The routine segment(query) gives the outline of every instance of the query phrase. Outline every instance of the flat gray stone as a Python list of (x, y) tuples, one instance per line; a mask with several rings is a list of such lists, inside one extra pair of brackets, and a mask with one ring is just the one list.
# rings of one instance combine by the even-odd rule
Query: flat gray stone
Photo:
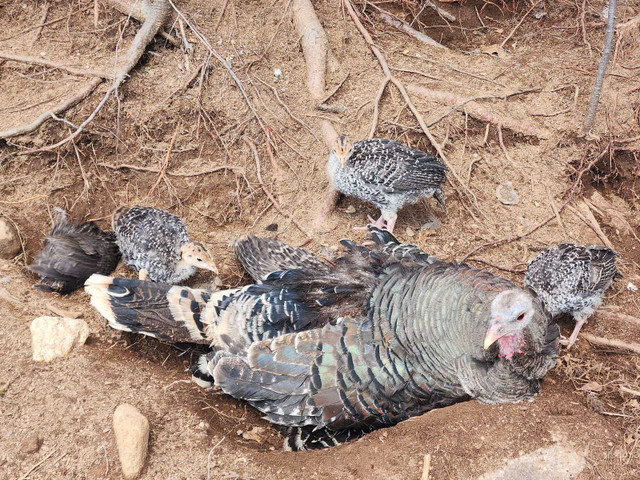
[(585, 468), (586, 464), (585, 456), (566, 446), (558, 444), (541, 448), (535, 451), (507, 461), (505, 467), (484, 474), (476, 479), (478, 480), (569, 480), (573, 478)]

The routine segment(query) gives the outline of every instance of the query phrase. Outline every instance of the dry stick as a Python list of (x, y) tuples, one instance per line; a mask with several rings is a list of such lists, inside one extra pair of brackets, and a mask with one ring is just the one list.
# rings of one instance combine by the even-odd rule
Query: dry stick
[[(408, 92), (426, 99), (449, 105), (458, 109), (465, 105), (465, 109), (470, 116), (479, 120), (495, 124), (516, 132), (544, 139), (552, 137), (552, 132), (546, 129), (509, 116), (503, 113), (497, 114), (489, 110), (472, 99), (465, 98), (453, 93), (429, 89), (415, 84), (408, 84), (407, 87)], [(492, 98), (502, 98), (514, 95), (512, 94), (500, 97), (496, 96)], [(515, 94), (525, 93), (526, 91), (513, 93)], [(480, 97), (476, 99), (491, 98), (489, 97)]]
[(225, 0), (217, 20), (213, 30), (215, 34), (216, 33), (222, 20), (227, 7), (228, 3), (229, 0)]
[(499, 142), (501, 148), (507, 160), (511, 165), (515, 167), (516, 166), (510, 156), (508, 152), (504, 143), (503, 138), (502, 129), (500, 124), (498, 124), (497, 127)]
[[(244, 170), (240, 167), (224, 165), (205, 170), (196, 172), (165, 172), (165, 175), (183, 177), (194, 177), (213, 173), (224, 170), (237, 171), (242, 171)], [(146, 172), (156, 173), (160, 173), (162, 170), (151, 167), (146, 167), (130, 164), (111, 165), (104, 163), (98, 163), (98, 165), (108, 169), (115, 170), (127, 169)]]
[(598, 69), (595, 82), (590, 101), (582, 130), (584, 135), (590, 132), (593, 125), (607, 66), (609, 61), (615, 30), (615, 20), (617, 0), (609, 0), (608, 13), (608, 20), (603, 52)]
[(438, 81), (442, 81), (442, 78), (436, 77), (416, 70), (393, 67), (390, 67), (390, 70), (395, 71), (403, 72), (407, 73), (411, 73), (419, 75), (429, 79)]
[(82, 69), (39, 58), (12, 54), (4, 52), (0, 52), (0, 59), (10, 60), (11, 61), (32, 64), (43, 66), (65, 71), (75, 75), (88, 76), (94, 76), (106, 79), (114, 78), (114, 75), (100, 70)]
[(553, 197), (552, 197), (548, 188), (546, 188), (546, 192), (550, 205), (559, 225), (562, 229), (564, 233), (567, 238), (569, 237), (568, 231), (566, 229), (559, 212), (555, 201)]
[(568, 209), (572, 212), (590, 228), (591, 228), (605, 245), (609, 248), (613, 250), (614, 248), (612, 244), (608, 238), (601, 229), (598, 223), (593, 214), (586, 203), (583, 201), (576, 204), (576, 208), (568, 204)]
[(22, 476), (20, 480), (24, 480), (28, 478), (31, 473), (35, 470), (53, 455), (56, 451), (54, 448), (46, 457), (45, 457), (40, 461), (30, 468), (30, 470), (28, 471)]
[(55, 150), (80, 135), (84, 129), (95, 117), (110, 97), (112, 93), (116, 92), (118, 88), (127, 77), (130, 71), (134, 68), (145, 51), (147, 46), (153, 39), (163, 24), (168, 13), (168, 8), (166, 0), (156, 0), (146, 11), (149, 16), (138, 31), (131, 44), (127, 53), (125, 63), (120, 70), (115, 76), (112, 84), (98, 105), (85, 121), (70, 135), (56, 144), (40, 148), (25, 151), (18, 154), (22, 155), (39, 152)]
[(503, 41), (500, 45), (501, 48), (505, 46), (506, 42), (511, 38), (516, 31), (524, 21), (527, 16), (544, 0), (538, 0), (525, 14), (520, 21)]
[(3, 139), (32, 132), (38, 128), (53, 115), (57, 115), (76, 105), (87, 97), (103, 82), (103, 78), (93, 78), (90, 83), (86, 85), (84, 89), (78, 92), (53, 108), (43, 113), (30, 123), (10, 130), (0, 131), (0, 139)]
[(370, 140), (374, 135), (377, 127), (379, 116), (379, 107), (381, 99), (388, 84), (390, 80), (389, 76), (385, 76), (378, 90), (376, 97), (374, 101), (374, 110), (372, 120), (371, 128), (368, 137)]
[(279, 104), (284, 108), (287, 113), (291, 118), (309, 131), (314, 138), (318, 141), (321, 141), (317, 137), (314, 132), (308, 124), (294, 115), (289, 108), (281, 99), (278, 93), (276, 88), (270, 85), (259, 78), (255, 77), (259, 82), (271, 89)]
[(616, 339), (609, 339), (601, 337), (586, 333), (581, 333), (580, 337), (586, 340), (595, 345), (610, 347), (621, 349), (629, 350), (635, 353), (640, 354), (640, 344), (636, 343), (630, 343), (626, 342)]
[(278, 212), (289, 219), (308, 239), (312, 239), (311, 235), (298, 223), (289, 211), (284, 211), (263, 182), (261, 174), (260, 161), (256, 147), (250, 140), (244, 138), (245, 143), (249, 146), (253, 154), (256, 165), (258, 181), (262, 189)]
[(164, 161), (159, 173), (158, 177), (156, 181), (149, 191), (147, 196), (150, 197), (154, 193), (155, 189), (159, 184), (161, 180), (165, 177), (165, 173), (168, 166), (170, 155), (173, 149), (177, 136), (179, 129), (179, 125), (176, 125), (175, 129), (166, 153)]
[(227, 61), (216, 51), (212, 47), (207, 37), (200, 33), (200, 32), (175, 5), (172, 0), (167, 0), (171, 6), (178, 15), (189, 27), (200, 41), (220, 63), (225, 68), (236, 84), (247, 104), (257, 121), (262, 130), (266, 136), (265, 125), (255, 109), (251, 100), (248, 96), (241, 82)]
[(36, 34), (34, 38), (31, 43), (32, 48), (35, 44), (36, 44), (40, 37), (43, 29), (43, 24), (45, 23), (49, 13), (50, 5), (48, 2), (44, 7), (40, 25), (37, 29)]
[[(393, 76), (384, 57), (361, 22), (350, 1), (346, 0), (344, 3), (353, 21), (373, 53), (376, 57), (385, 75), (398, 89), (401, 93), (407, 105), (418, 122), (422, 130), (437, 151), (440, 157), (459, 184), (464, 190), (467, 197), (473, 204), (479, 213), (484, 217), (484, 215), (480, 209), (475, 195), (464, 183), (457, 173), (448, 162), (447, 157), (440, 145), (430, 132), (422, 116), (418, 111), (411, 100), (403, 84)], [(452, 184), (453, 188), (460, 194), (454, 184)], [(476, 221), (477, 217), (470, 211)]]
[(405, 54), (407, 53), (402, 53), (404, 56), (417, 59), (429, 63), (445, 67), (456, 72), (490, 83), (506, 88), (506, 85), (489, 78), (483, 77), (479, 75), (459, 69), (459, 68), (449, 65), (445, 63), (415, 55)]
[(407, 22), (397, 20), (387, 13), (382, 11), (378, 14), (385, 22), (421, 42), (431, 46), (443, 49), (448, 50), (448, 48), (425, 34), (416, 30), (406, 23)]
[(335, 88), (331, 90), (331, 92), (324, 97), (317, 108), (319, 108), (320, 105), (324, 104), (335, 95), (344, 83), (349, 77), (351, 72), (347, 72), (347, 73), (343, 79), (339, 82)]

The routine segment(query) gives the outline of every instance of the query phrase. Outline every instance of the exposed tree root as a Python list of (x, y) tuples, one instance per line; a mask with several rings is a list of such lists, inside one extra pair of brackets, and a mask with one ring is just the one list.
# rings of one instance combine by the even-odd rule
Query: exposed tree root
[[(98, 105), (85, 121), (77, 127), (73, 133), (56, 144), (36, 149), (28, 150), (20, 153), (25, 154), (54, 150), (77, 137), (95, 117), (110, 97), (119, 87), (127, 77), (129, 73), (136, 65), (148, 46), (163, 24), (169, 11), (167, 0), (145, 0), (143, 9), (146, 19), (134, 38), (124, 59), (124, 63), (114, 77), (113, 82)], [(51, 111), (47, 112), (39, 117), (40, 123), (30, 130), (21, 127), (15, 130), (21, 130), (25, 133), (34, 130), (48, 118), (78, 103), (89, 95), (103, 79), (95, 79), (84, 90)], [(30, 126), (34, 125), (38, 122), (33, 122)]]
[(553, 133), (546, 129), (512, 117), (504, 113), (496, 113), (491, 111), (484, 106), (474, 101), (450, 92), (441, 91), (429, 89), (415, 84), (408, 84), (407, 89), (410, 93), (432, 101), (449, 105), (453, 107), (464, 106), (465, 110), (470, 116), (479, 120), (499, 125), (512, 131), (526, 135), (535, 136), (542, 139), (547, 139), (551, 137)]
[[(104, 0), (115, 9), (125, 15), (130, 16), (143, 24), (147, 18), (146, 7), (147, 0)], [(180, 46), (180, 41), (166, 31), (161, 30), (157, 33), (174, 46)]]
[(94, 78), (84, 88), (53, 108), (43, 113), (30, 123), (5, 131), (0, 131), (0, 139), (4, 139), (33, 132), (41, 126), (46, 121), (76, 105), (85, 99), (103, 82), (103, 78)]
[(114, 75), (104, 71), (76, 68), (40, 58), (13, 54), (5, 52), (0, 52), (0, 59), (10, 60), (11, 61), (37, 65), (43, 66), (65, 71), (75, 75), (86, 76), (94, 76), (106, 79), (115, 77)]
[(600, 346), (611, 347), (619, 349), (628, 350), (638, 354), (640, 354), (640, 344), (636, 343), (630, 343), (622, 341), (623, 340), (605, 338), (586, 333), (581, 333), (580, 337), (590, 342), (591, 344)]

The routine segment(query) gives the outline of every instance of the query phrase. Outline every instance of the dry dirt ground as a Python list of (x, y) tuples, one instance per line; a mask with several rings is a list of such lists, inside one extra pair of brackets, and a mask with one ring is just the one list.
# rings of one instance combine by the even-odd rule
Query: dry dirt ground
[[(72, 130), (68, 124), (50, 120), (33, 133), (0, 142), (0, 212), (17, 223), (24, 241), (25, 254), (0, 264), (0, 377), (0, 478), (121, 478), (111, 424), (113, 411), (122, 401), (135, 405), (151, 422), (150, 449), (144, 479), (269, 478), (420, 479), (424, 454), (432, 454), (431, 479), (469, 479), (502, 465), (505, 460), (560, 441), (586, 456), (586, 468), (577, 478), (640, 479), (640, 404), (639, 357), (618, 349), (597, 347), (582, 339), (545, 380), (540, 395), (531, 403), (495, 407), (468, 402), (436, 411), (327, 451), (283, 453), (279, 433), (241, 402), (207, 393), (190, 383), (186, 368), (197, 353), (188, 345), (168, 346), (153, 340), (111, 331), (91, 308), (83, 291), (64, 297), (37, 292), (24, 264), (33, 259), (50, 227), (52, 206), (65, 206), (76, 220), (93, 219), (106, 228), (112, 210), (122, 203), (152, 205), (169, 209), (185, 218), (192, 237), (209, 243), (215, 251), (224, 286), (235, 286), (247, 281), (228, 246), (231, 239), (249, 232), (268, 235), (277, 223), (277, 238), (299, 245), (306, 236), (274, 208), (259, 185), (255, 160), (244, 138), (257, 145), (263, 182), (279, 203), (307, 230), (323, 198), (327, 150), (317, 129), (322, 118), (355, 138), (367, 137), (383, 72), (339, 0), (313, 2), (329, 40), (332, 57), (327, 74), (327, 92), (346, 79), (329, 101), (335, 112), (320, 112), (307, 93), (305, 62), (293, 22), (291, 1), (181, 0), (176, 3), (235, 70), (266, 129), (261, 128), (229, 75), (187, 28), (190, 53), (156, 38), (130, 77), (76, 141), (49, 152), (30, 152), (61, 140)], [(455, 181), (447, 189), (448, 215), (430, 203), (403, 210), (397, 222), (397, 236), (445, 259), (459, 260), (481, 244), (499, 242), (474, 253), (468, 262), (520, 281), (527, 262), (543, 247), (564, 241), (601, 244), (606, 236), (621, 254), (624, 278), (612, 287), (605, 303), (619, 313), (637, 314), (640, 294), (627, 289), (629, 281), (640, 286), (638, 118), (640, 79), (637, 25), (619, 32), (593, 132), (597, 139), (578, 136), (605, 37), (604, 1), (547, 0), (541, 20), (528, 15), (500, 50), (500, 46), (532, 4), (470, 1), (441, 4), (458, 18), (449, 24), (432, 10), (407, 0), (378, 4), (408, 22), (420, 14), (414, 26), (451, 48), (447, 52), (424, 45), (383, 23), (370, 1), (363, 22), (401, 82), (477, 100), (501, 122), (511, 116), (516, 124), (502, 129), (504, 149), (495, 125), (474, 116), (470, 104), (451, 112), (451, 105), (410, 95), (458, 174), (478, 200), (475, 208)], [(43, 58), (79, 68), (109, 70), (117, 52), (124, 53), (140, 25), (102, 4), (96, 28), (92, 1), (0, 1), (0, 52)], [(90, 78), (32, 64), (0, 60), (0, 131), (24, 125), (86, 84)], [(46, 365), (31, 361), (29, 322), (49, 312), (47, 304), (83, 313), (93, 332), (88, 343), (64, 359)], [(434, 152), (395, 87), (388, 87), (382, 98), (376, 135), (394, 138)], [(343, 237), (361, 238), (364, 233), (351, 230), (376, 213), (373, 207), (344, 198), (307, 247), (320, 253)], [(639, 326), (597, 315), (585, 327), (586, 333), (631, 342), (640, 342)], [(77, 125), (86, 119), (108, 87), (104, 82), (87, 100), (60, 116)], [(519, 204), (507, 207), (496, 200), (495, 188), (510, 180), (519, 196)], [(639, 14), (635, 1), (620, 1), (618, 24)], [(37, 433), (44, 441), (38, 452), (28, 453), (27, 440)], [(420, 229), (432, 214), (442, 220), (440, 229)], [(532, 124), (546, 135), (525, 135), (518, 127)], [(191, 284), (206, 285), (213, 279), (199, 273)], [(198, 173), (218, 166), (235, 167), (207, 174)], [(529, 235), (530, 229), (552, 216), (550, 221)], [(273, 142), (271, 161), (265, 129)], [(120, 265), (116, 275), (132, 274)], [(121, 168), (126, 163), (148, 171)], [(592, 201), (585, 214), (583, 198)], [(497, 242), (526, 233), (515, 241)]]

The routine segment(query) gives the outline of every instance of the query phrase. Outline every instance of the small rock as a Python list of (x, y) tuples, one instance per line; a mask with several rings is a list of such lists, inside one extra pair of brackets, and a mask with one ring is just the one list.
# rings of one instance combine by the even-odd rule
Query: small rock
[(274, 232), (278, 230), (278, 224), (274, 223), (270, 224), (266, 227), (265, 228), (266, 231), (269, 231)]
[(132, 479), (137, 478), (144, 466), (147, 453), (149, 434), (149, 423), (145, 416), (140, 413), (136, 408), (128, 404), (121, 404), (116, 408), (113, 418), (113, 427), (120, 461), (123, 475), (125, 479)]
[(21, 450), (26, 453), (36, 453), (40, 448), (42, 444), (42, 440), (37, 434), (33, 434), (23, 440), (21, 444)]
[(13, 224), (4, 218), (0, 218), (0, 258), (11, 259), (18, 255), (21, 250), (21, 245), (19, 236), (17, 231)]
[(638, 291), (638, 287), (633, 283), (632, 282), (628, 282), (627, 286), (627, 290), (634, 292), (636, 292)]
[(43, 316), (37, 318), (32, 321), (30, 326), (32, 341), (33, 360), (48, 362), (60, 357), (65, 357), (70, 353), (73, 348), (83, 345), (88, 337), (90, 332), (88, 324), (84, 320), (80, 319), (66, 318)]
[(440, 228), (441, 224), (440, 220), (436, 217), (430, 219), (421, 226), (421, 230), (436, 230)]
[(348, 214), (352, 214), (356, 213), (356, 208), (352, 205), (350, 205), (343, 211)]
[(407, 227), (405, 232), (408, 237), (412, 237), (415, 236), (416, 233), (415, 232), (411, 227)]
[(219, 289), (223, 284), (223, 283), (222, 279), (218, 276), (216, 276), (213, 281), (212, 284), (212, 285), (215, 289)]
[(250, 431), (246, 431), (242, 433), (242, 437), (247, 440), (252, 440), (257, 442), (261, 442), (262, 441), (265, 430), (263, 427), (253, 427)]
[(4, 276), (6, 277), (0, 278), (0, 284), (7, 284), (11, 282), (12, 281), (12, 277), (8, 276)]
[(496, 196), (498, 200), (502, 203), (506, 205), (513, 205), (518, 204), (519, 200), (517, 193), (514, 189), (511, 181), (507, 181), (500, 184), (496, 187)]

